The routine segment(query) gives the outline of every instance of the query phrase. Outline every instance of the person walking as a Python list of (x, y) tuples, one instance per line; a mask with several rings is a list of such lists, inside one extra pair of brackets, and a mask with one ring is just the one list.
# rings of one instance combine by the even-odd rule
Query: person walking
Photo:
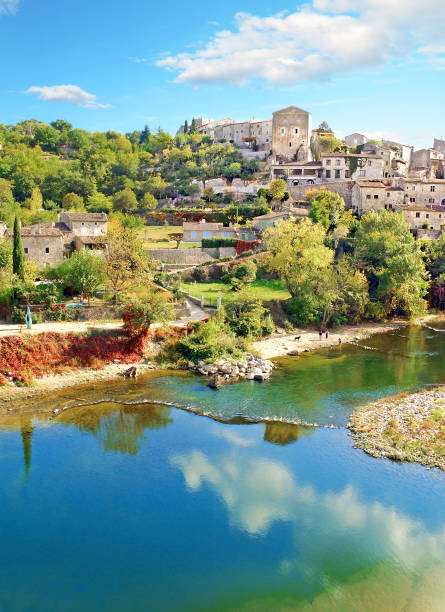
[(322, 330), (321, 329), (319, 332), (319, 339), (321, 342), (323, 334)]
[(325, 333), (325, 338), (328, 339), (329, 335), (327, 330)]
[(338, 342), (339, 346), (340, 345), (342, 344), (342, 340), (341, 337), (339, 337)]

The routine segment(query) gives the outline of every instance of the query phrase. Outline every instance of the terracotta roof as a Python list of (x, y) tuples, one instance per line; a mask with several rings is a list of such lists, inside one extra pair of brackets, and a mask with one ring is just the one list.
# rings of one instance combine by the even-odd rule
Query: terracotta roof
[(369, 181), (363, 180), (365, 181), (359, 180), (355, 183), (361, 187), (380, 188), (384, 188), (386, 187), (382, 182), (377, 180), (373, 181), (367, 180)]
[(210, 230), (218, 230), (223, 228), (223, 223), (217, 223), (187, 222), (183, 222), (183, 226), (182, 226), (184, 230), (196, 230), (196, 229), (205, 231)]
[(272, 168), (274, 168), (282, 166), (303, 167), (321, 167), (323, 163), (315, 161), (314, 161), (312, 162), (285, 162), (271, 165), (274, 167)]
[(382, 159), (382, 157), (378, 155), (369, 154), (363, 153), (365, 154), (340, 153), (322, 153), (321, 156), (323, 158), (333, 157), (352, 158), (357, 158), (378, 159)]

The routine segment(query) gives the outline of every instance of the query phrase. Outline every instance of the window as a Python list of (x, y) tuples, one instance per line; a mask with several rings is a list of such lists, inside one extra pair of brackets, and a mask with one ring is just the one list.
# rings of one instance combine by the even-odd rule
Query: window
[(429, 213), (426, 213), (426, 218), (429, 218)]
[(372, 161), (370, 160), (368, 160), (368, 166), (372, 166)]
[(97, 222), (95, 222), (96, 227), (97, 226)]
[(224, 232), (224, 238), (228, 238), (228, 232)]
[(280, 131), (281, 131), (281, 134), (284, 134), (285, 133), (285, 129), (283, 126)]
[(83, 221), (81, 224), (83, 227), (85, 225)]
[(434, 185), (430, 187), (430, 191), (433, 192), (435, 192), (435, 186)]
[(191, 237), (192, 239), (196, 239), (196, 231), (192, 231), (191, 233)]
[(387, 192), (386, 195), (388, 197), (390, 197), (390, 192)]
[(378, 195), (374, 195), (374, 199), (378, 199), (380, 197)]
[(27, 254), (28, 254), (28, 247), (24, 247), (24, 253)]
[(410, 201), (411, 203), (415, 203), (416, 202), (416, 198), (414, 197), (410, 197)]
[(294, 133), (297, 134), (298, 134), (298, 128), (295, 128)]
[(366, 175), (366, 171), (364, 170), (360, 170), (360, 175), (361, 177), (365, 177)]
[(203, 237), (206, 238), (210, 238), (210, 233), (209, 231), (205, 231), (203, 234)]
[(335, 173), (335, 178), (341, 178), (341, 172), (340, 170), (336, 170)]
[(345, 178), (350, 178), (350, 174), (349, 170), (345, 170)]
[(414, 184), (412, 187), (413, 192), (414, 191), (416, 190), (416, 186)]
[(366, 197), (366, 199), (371, 199), (371, 195), (369, 194), (367, 194)]
[(418, 212), (416, 212), (416, 218), (420, 218), (420, 213)]
[(331, 178), (331, 172), (330, 170), (326, 170), (326, 178)]
[(46, 247), (45, 251), (48, 255), (49, 251), (49, 249), (50, 248)]
[(434, 198), (429, 198), (429, 203), (434, 204), (435, 200)]
[(340, 165), (341, 164), (341, 160), (339, 159), (336, 160), (336, 165)]
[(292, 147), (292, 142), (289, 142), (289, 147)]

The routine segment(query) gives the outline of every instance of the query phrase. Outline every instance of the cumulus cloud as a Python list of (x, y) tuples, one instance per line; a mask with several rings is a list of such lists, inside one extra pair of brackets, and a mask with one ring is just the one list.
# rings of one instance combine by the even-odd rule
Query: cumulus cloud
[(15, 13), (17, 9), (19, 4), (19, 0), (0, 0), (0, 15), (3, 14), (11, 14)]
[(131, 61), (134, 63), (138, 64), (142, 63), (146, 63), (148, 61), (147, 58), (133, 57), (131, 57), (130, 60)]
[(104, 109), (112, 107), (108, 104), (100, 104), (97, 100), (96, 95), (89, 93), (74, 85), (59, 85), (55, 86), (34, 86), (29, 88), (25, 93), (36, 94), (39, 99), (47, 101), (66, 102), (85, 108), (98, 109)]
[(420, 57), (430, 54), (435, 56), (442, 51), (445, 16), (442, 0), (425, 0), (421, 3), (416, 0), (364, 0), (360, 3), (350, 0), (314, 0), (293, 13), (261, 17), (245, 13), (236, 14), (234, 31), (219, 30), (206, 44), (194, 52), (186, 52), (168, 56), (159, 60), (156, 65), (178, 73), (176, 81), (195, 85), (214, 83), (232, 83), (243, 84), (255, 78), (261, 78), (273, 85), (289, 84), (330, 76), (337, 73), (384, 65), (394, 59), (416, 54), (418, 49), (422, 49)]

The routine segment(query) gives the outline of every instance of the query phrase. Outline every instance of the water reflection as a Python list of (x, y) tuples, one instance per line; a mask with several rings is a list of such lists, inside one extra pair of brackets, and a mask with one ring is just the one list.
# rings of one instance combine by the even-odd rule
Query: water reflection
[(168, 424), (173, 422), (171, 415), (171, 408), (162, 405), (149, 403), (125, 405), (112, 402), (104, 402), (91, 406), (86, 406), (71, 409), (63, 413), (57, 418), (57, 422), (76, 426), (80, 431), (92, 433), (98, 440), (105, 452), (112, 451), (116, 453), (126, 453), (135, 456), (139, 451), (141, 442), (146, 439), (145, 430), (155, 430), (167, 427)]
[(270, 442), (277, 445), (287, 445), (298, 440), (303, 436), (309, 436), (315, 431), (314, 428), (282, 422), (265, 422), (264, 441)]
[[(295, 552), (282, 558), (278, 571), (284, 576), (292, 576), (301, 593), (303, 585), (314, 593), (319, 592), (316, 606), (300, 609), (321, 610), (441, 610), (445, 595), (445, 523), (435, 531), (431, 531), (425, 524), (381, 503), (362, 500), (356, 488), (349, 484), (339, 491), (317, 490), (316, 486), (298, 481), (289, 467), (282, 462), (268, 459), (239, 447), (213, 456), (196, 449), (186, 453), (173, 455), (170, 460), (172, 466), (182, 472), (187, 489), (193, 494), (207, 487), (214, 492), (226, 508), (230, 524), (252, 536), (266, 537), (276, 523), (286, 522), (292, 525)], [(245, 607), (250, 610), (278, 609), (270, 599)]]

